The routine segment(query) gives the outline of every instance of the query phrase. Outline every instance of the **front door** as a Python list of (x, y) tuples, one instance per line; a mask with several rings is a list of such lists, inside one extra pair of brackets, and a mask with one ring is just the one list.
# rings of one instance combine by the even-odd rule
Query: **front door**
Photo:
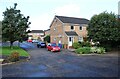
[(72, 46), (74, 39), (73, 37), (68, 37), (68, 46)]

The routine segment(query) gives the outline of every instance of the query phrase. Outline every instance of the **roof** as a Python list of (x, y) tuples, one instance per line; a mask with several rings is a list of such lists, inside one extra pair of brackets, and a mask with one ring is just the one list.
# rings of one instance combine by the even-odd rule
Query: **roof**
[(45, 30), (44, 31), (44, 32), (49, 31), (51, 30), (49, 29)]
[(68, 23), (79, 24), (88, 24), (89, 20), (84, 18), (80, 18), (72, 17), (60, 16), (55, 16), (64, 23)]
[(69, 36), (78, 36), (78, 34), (74, 31), (66, 31), (65, 33)]
[(44, 33), (44, 31), (42, 30), (33, 30), (29, 33)]

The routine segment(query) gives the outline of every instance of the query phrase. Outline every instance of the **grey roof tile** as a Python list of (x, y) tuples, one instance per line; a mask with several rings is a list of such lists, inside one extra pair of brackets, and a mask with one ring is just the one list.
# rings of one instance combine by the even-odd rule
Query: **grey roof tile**
[(89, 20), (84, 18), (78, 18), (72, 17), (60, 16), (55, 16), (64, 23), (68, 23), (79, 24), (88, 24)]

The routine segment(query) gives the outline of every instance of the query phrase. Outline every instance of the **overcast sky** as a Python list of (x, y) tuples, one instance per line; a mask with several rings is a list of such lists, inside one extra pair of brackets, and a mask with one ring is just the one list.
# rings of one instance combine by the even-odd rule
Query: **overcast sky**
[(0, 20), (4, 19), (3, 18), (3, 13), (6, 9), (6, 7), (9, 8), (10, 6), (13, 7), (15, 2), (16, 3), (18, 4), (17, 9), (20, 9), (22, 14), (24, 14), (24, 16), (30, 16), (30, 20), (29, 21), (31, 22), (30, 29), (33, 30), (44, 30), (49, 29), (49, 27), (55, 15), (64, 16), (74, 17), (90, 19), (93, 15), (98, 14), (105, 11), (110, 12), (114, 12), (112, 13), (118, 14), (118, 1), (120, 1), (120, 0), (0, 0)]

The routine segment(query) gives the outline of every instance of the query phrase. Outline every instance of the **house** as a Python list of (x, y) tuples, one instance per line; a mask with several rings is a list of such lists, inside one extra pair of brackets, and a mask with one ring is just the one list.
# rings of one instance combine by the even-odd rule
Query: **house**
[(87, 37), (87, 31), (86, 29), (88, 25), (89, 20), (88, 19), (80, 18), (71, 17), (61, 16), (55, 16), (50, 26), (50, 38), (51, 42), (61, 43), (62, 44), (66, 46), (67, 46), (67, 48), (73, 47), (72, 46), (73, 42), (83, 41), (84, 39), (82, 38)]
[(43, 41), (44, 33), (44, 31), (42, 30), (33, 30), (29, 33), (28, 34), (29, 38), (27, 39), (37, 39)]

